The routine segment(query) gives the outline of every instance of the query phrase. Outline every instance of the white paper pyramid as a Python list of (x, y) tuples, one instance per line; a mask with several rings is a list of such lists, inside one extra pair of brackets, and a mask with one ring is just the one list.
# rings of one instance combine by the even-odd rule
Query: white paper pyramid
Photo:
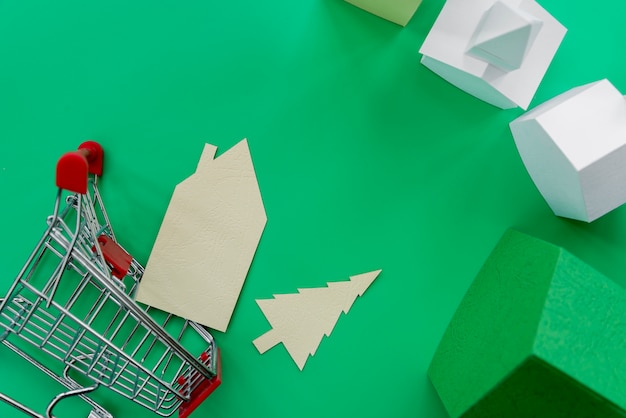
[(531, 15), (500, 1), (498, 1), (484, 14), (469, 44), (468, 54), (483, 60), (506, 71), (510, 71), (521, 67), (523, 60), (544, 23)]
[(402, 26), (406, 26), (406, 25), (414, 14), (423, 0), (346, 0), (347, 2), (356, 6), (373, 14)]
[(512, 121), (510, 126), (518, 151), (533, 181), (556, 215), (589, 222), (594, 220), (626, 202), (626, 98), (606, 79), (569, 90)]
[(441, 12), (420, 50), (423, 55), (421, 63), (456, 86), (480, 99), (500, 108), (528, 107), (566, 32), (565, 28), (544, 9), (533, 0), (447, 0)]

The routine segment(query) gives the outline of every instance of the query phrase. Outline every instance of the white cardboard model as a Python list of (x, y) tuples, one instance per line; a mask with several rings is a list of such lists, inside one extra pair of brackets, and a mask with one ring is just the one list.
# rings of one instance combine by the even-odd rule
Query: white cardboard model
[(195, 173), (176, 186), (150, 256), (136, 296), (136, 300), (220, 331), (226, 331), (267, 220), (248, 146), (245, 139), (215, 160), (216, 146), (206, 144)]
[(596, 219), (626, 202), (626, 98), (607, 80), (600, 80), (568, 91), (531, 110), (509, 124), (518, 150), (527, 170), (540, 192), (556, 215), (588, 222)]
[(380, 17), (402, 26), (406, 26), (423, 0), (345, 0), (349, 3)]
[(298, 289), (298, 293), (292, 294), (274, 295), (273, 299), (256, 300), (258, 304), (272, 327), (272, 329), (254, 340), (253, 343), (261, 354), (282, 342), (299, 369), (303, 370), (309, 355), (314, 355), (324, 335), (330, 335), (341, 313), (348, 313), (357, 296), (361, 296), (378, 276), (382, 270), (378, 270), (350, 277), (350, 281), (336, 282), (329, 282), (327, 287), (317, 288)]
[(443, 8), (420, 50), (423, 55), (421, 63), (457, 87), (486, 102), (504, 109), (518, 107), (527, 109), (534, 95), (565, 35), (566, 29), (553, 17), (533, 0), (448, 0)]

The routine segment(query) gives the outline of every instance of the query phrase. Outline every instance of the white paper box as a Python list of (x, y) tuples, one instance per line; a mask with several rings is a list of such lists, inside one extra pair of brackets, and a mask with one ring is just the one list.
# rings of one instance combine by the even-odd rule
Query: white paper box
[(567, 30), (559, 22), (533, 0), (448, 0), (442, 10), (420, 50), (423, 55), (421, 63), (451, 83), (470, 94), (493, 105), (504, 109), (518, 107), (527, 109)]
[(626, 202), (626, 98), (606, 79), (569, 90), (509, 123), (519, 153), (533, 181), (556, 215), (589, 222), (594, 220)]

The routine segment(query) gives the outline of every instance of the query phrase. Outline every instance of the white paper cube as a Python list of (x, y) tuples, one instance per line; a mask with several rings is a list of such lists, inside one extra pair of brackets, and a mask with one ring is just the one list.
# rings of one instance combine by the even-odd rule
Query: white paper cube
[(448, 0), (442, 10), (420, 50), (423, 55), (421, 63), (459, 88), (490, 104), (504, 109), (518, 107), (527, 109), (567, 30), (559, 22), (533, 0)]
[(607, 80), (600, 80), (568, 91), (537, 107), (509, 124), (519, 153), (533, 181), (556, 215), (589, 222), (594, 220), (626, 202), (626, 98)]
[(347, 2), (356, 6), (373, 14), (405, 27), (421, 3), (422, 0), (346, 0)]

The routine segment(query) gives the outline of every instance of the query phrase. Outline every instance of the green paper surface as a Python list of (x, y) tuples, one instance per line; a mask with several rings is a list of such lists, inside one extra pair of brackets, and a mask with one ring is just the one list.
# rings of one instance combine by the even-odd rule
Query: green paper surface
[(513, 416), (518, 417), (585, 417), (590, 416), (619, 417), (625, 414), (626, 400), (621, 389), (626, 383), (624, 308), (626, 304), (626, 291), (566, 251), (546, 242), (515, 231), (508, 231), (500, 241), (477, 276), (454, 316), (435, 354), (429, 370), (429, 376), (451, 417)]
[[(614, 405), (604, 399), (593, 396), (575, 381), (535, 357), (528, 357), (512, 374), (508, 379), (488, 393), (483, 401), (477, 404), (462, 417), (467, 418), (492, 417), (498, 416), (550, 418), (555, 417), (581, 418), (590, 417), (624, 417), (623, 412)], [(529, 383), (533, 383), (529, 390), (524, 390), (529, 388)]]
[[(191, 418), (286, 417), (448, 417), (425, 373), (442, 335), (469, 286), (498, 239), (509, 226), (564, 247), (611, 278), (626, 284), (626, 208), (619, 208), (589, 225), (555, 217), (527, 174), (507, 126), (522, 111), (496, 109), (464, 93), (420, 65), (417, 52), (442, 7), (444, 0), (424, 0), (405, 29), (339, 0), (314, 0), (259, 2), (153, 1), (3, 0), (0, 9), (0, 295), (7, 290), (43, 230), (53, 205), (55, 160), (87, 138), (99, 141), (105, 148), (104, 175), (99, 184), (118, 240), (144, 265), (147, 260), (175, 185), (194, 172), (205, 142), (217, 145), (222, 153), (247, 136), (268, 218), (268, 222), (227, 333), (213, 333), (222, 350), (223, 382)], [(301, 373), (280, 346), (261, 356), (251, 342), (269, 328), (255, 301), (381, 268), (386, 279), (373, 284), (349, 315), (344, 316)], [(626, 36), (626, 2), (613, 0), (591, 7), (584, 2), (540, 1), (569, 30), (530, 107), (576, 86), (605, 77), (626, 93), (626, 56), (615, 51), (615, 43)], [(0, 389), (41, 411), (60, 388), (1, 346), (0, 351)], [(93, 395), (118, 418), (149, 418), (155, 415), (102, 388)], [(85, 418), (89, 410), (79, 401), (69, 400), (56, 413), (61, 418)], [(22, 415), (0, 403), (0, 417), (16, 418)]]
[(566, 252), (562, 252), (559, 261), (559, 268), (555, 271), (539, 325), (533, 350), (536, 355), (559, 370), (578, 381), (583, 382), (591, 389), (624, 408), (626, 407), (626, 394), (623, 389), (626, 385), (626, 316), (624, 311), (626, 306), (626, 293), (623, 288), (608, 280), (591, 280), (597, 272)]

